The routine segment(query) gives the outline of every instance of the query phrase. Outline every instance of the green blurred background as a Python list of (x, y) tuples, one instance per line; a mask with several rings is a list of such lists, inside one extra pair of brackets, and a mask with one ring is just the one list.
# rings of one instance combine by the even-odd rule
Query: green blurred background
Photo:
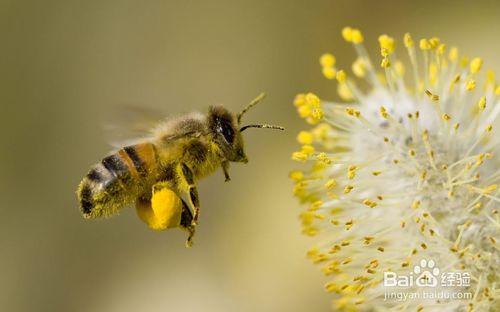
[[(301, 236), (297, 218), (300, 208), (291, 195), (287, 173), (293, 165), (289, 158), (295, 146), (295, 133), (304, 126), (297, 116), (291, 103), (296, 92), (313, 91), (328, 99), (336, 98), (334, 85), (320, 76), (318, 56), (327, 50), (335, 53), (341, 67), (348, 67), (355, 57), (351, 47), (342, 41), (340, 31), (345, 24), (361, 28), (373, 56), (378, 53), (377, 36), (385, 32), (400, 38), (407, 30), (416, 37), (438, 35), (447, 43), (458, 44), (467, 54), (484, 56), (486, 67), (498, 69), (500, 9), (494, 1), (228, 1), (29, 1), (0, 1), (0, 138), (2, 143), (0, 181), (0, 311), (324, 311), (330, 308), (330, 298), (323, 290), (321, 273), (303, 257), (312, 240)], [(245, 133), (250, 164), (231, 166), (232, 183), (225, 183), (221, 171), (201, 182), (202, 216), (194, 248), (184, 249), (185, 233), (178, 231), (152, 233), (138, 220), (133, 209), (125, 209), (120, 217), (94, 222), (83, 221), (77, 208), (75, 188), (91, 164), (100, 160), (109, 150), (102, 128), (101, 121), (124, 103), (162, 109), (173, 114), (206, 109), (208, 105), (221, 103), (236, 112), (262, 90), (268, 93), (267, 101), (246, 116), (246, 120), (281, 124), (287, 127), (287, 133), (254, 130)]]

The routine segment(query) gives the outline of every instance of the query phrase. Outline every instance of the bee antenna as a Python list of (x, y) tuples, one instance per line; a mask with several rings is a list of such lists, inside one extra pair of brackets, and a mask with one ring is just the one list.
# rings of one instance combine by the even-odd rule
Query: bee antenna
[(280, 126), (264, 124), (250, 124), (252, 125), (247, 125), (240, 128), (240, 132), (242, 132), (247, 129), (250, 128), (264, 128), (280, 130), (284, 130), (286, 129)]
[(240, 123), (243, 115), (254, 106), (256, 105), (263, 100), (266, 96), (266, 94), (265, 93), (261, 93), (261, 94), (251, 101), (241, 112), (237, 114), (237, 121), (239, 125)]

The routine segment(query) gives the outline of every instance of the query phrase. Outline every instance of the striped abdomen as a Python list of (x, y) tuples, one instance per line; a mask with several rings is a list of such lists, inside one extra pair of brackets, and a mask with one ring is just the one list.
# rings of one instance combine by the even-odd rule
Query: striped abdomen
[(80, 184), (77, 192), (80, 208), (85, 218), (105, 217), (117, 213), (119, 209), (134, 202), (143, 191), (150, 186), (151, 178), (155, 176), (156, 168), (156, 154), (154, 145), (150, 143), (142, 143), (123, 148), (114, 154), (106, 157), (99, 163), (93, 166), (87, 175), (85, 176)]

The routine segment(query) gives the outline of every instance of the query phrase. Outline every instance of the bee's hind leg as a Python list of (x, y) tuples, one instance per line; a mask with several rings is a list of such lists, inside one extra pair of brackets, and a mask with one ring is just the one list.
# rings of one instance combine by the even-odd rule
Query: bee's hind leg
[(177, 227), (180, 225), (182, 210), (182, 200), (173, 189), (173, 185), (167, 181), (157, 182), (153, 187), (151, 194), (146, 194), (140, 197), (136, 201), (136, 210), (139, 217), (144, 222), (153, 230), (159, 231)]
[(199, 214), (200, 210), (200, 204), (199, 197), (196, 185), (194, 181), (194, 176), (192, 171), (187, 165), (183, 163), (182, 166), (182, 172), (184, 176), (184, 178), (188, 186), (188, 190), (187, 191), (190, 201), (193, 207), (192, 224), (193, 225), (197, 225), (198, 223)]
[(195, 234), (195, 225), (193, 225), (193, 216), (190, 210), (187, 205), (183, 200), (182, 203), (182, 210), (180, 224), (180, 228), (187, 231), (188, 233), (188, 237), (186, 241), (186, 247), (191, 247), (193, 244), (193, 238)]

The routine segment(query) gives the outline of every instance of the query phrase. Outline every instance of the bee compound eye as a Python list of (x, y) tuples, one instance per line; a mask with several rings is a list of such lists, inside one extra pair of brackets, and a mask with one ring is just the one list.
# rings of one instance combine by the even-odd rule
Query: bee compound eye
[(232, 144), (234, 140), (234, 131), (230, 123), (226, 120), (222, 119), (219, 124), (217, 128), (218, 132), (222, 134), (227, 143)]

